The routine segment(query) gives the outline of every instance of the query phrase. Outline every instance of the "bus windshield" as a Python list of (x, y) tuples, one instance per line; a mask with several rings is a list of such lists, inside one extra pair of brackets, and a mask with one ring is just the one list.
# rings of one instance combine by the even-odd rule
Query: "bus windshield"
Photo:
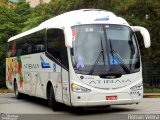
[(95, 75), (116, 74), (128, 74), (132, 73), (137, 72), (140, 70), (140, 58), (138, 46), (135, 36), (133, 32), (130, 27), (122, 25), (112, 25), (102, 24), (104, 25), (98, 24), (92, 24), (90, 25), (83, 25), (73, 26), (72, 29), (72, 34), (73, 48), (71, 48), (71, 54), (72, 62), (75, 72), (79, 74)]

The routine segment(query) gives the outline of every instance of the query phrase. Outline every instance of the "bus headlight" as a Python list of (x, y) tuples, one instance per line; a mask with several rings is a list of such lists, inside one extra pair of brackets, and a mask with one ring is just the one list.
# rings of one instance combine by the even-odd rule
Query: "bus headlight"
[(82, 93), (86, 93), (92, 91), (89, 89), (76, 84), (72, 83), (71, 86), (73, 92)]

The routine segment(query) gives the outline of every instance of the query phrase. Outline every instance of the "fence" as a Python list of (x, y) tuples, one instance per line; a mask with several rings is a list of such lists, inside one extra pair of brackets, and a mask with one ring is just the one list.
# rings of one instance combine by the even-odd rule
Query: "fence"
[[(160, 47), (160, 43), (156, 42), (152, 42), (151, 47), (150, 55), (152, 55), (152, 60), (151, 57), (142, 57), (142, 61), (143, 75), (144, 87), (148, 89), (153, 89), (151, 90), (159, 89), (158, 92), (160, 92), (160, 50), (159, 52)], [(145, 54), (148, 54), (149, 55), (147, 51)]]
[(1, 77), (0, 80), (1, 78), (0, 83), (0, 88), (2, 88), (6, 87), (5, 83), (5, 79)]
[(157, 91), (153, 91), (159, 89), (158, 91), (160, 91), (160, 58), (156, 58), (155, 60), (149, 59), (151, 58), (142, 57), (142, 61), (143, 75), (144, 88), (149, 89), (150, 89), (154, 92), (158, 92)]

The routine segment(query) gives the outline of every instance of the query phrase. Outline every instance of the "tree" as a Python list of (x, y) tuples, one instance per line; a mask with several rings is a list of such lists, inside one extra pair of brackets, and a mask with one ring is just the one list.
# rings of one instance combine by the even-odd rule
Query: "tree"
[[(160, 45), (160, 38), (159, 40), (160, 32), (160, 20), (159, 22), (160, 14), (160, 1), (158, 0), (104, 0), (53, 0), (49, 3), (43, 4), (38, 5), (36, 8), (30, 8), (28, 3), (22, 2), (15, 4), (11, 6), (8, 4), (8, 0), (4, 0), (6, 4), (1, 4), (0, 7), (0, 57), (0, 61), (3, 65), (4, 68), (5, 64), (5, 60), (4, 58), (6, 45), (6, 41), (12, 36), (30, 29), (37, 26), (42, 22), (57, 15), (61, 14), (68, 11), (79, 9), (93, 8), (102, 9), (109, 11), (111, 11), (118, 15), (123, 17), (132, 25), (140, 25), (146, 27), (149, 31), (151, 35), (152, 47), (151, 45), (150, 51), (150, 55), (148, 54), (148, 50), (144, 49), (144, 46), (141, 46), (141, 42), (140, 45), (143, 57), (149, 56), (148, 58), (152, 63), (156, 65), (159, 63), (158, 58), (160, 58), (160, 49), (159, 51)], [(148, 19), (146, 19), (146, 15), (149, 15)], [(155, 71), (159, 71), (157, 67)], [(5, 75), (4, 72), (3, 75)]]
[[(21, 3), (15, 4), (15, 7), (8, 5), (10, 4), (5, 3), (0, 5), (0, 63), (1, 65), (0, 70), (0, 79), (4, 79), (5, 73), (5, 69), (4, 71), (5, 65), (6, 49), (7, 48), (6, 44), (8, 39), (13, 36), (21, 32), (21, 30), (24, 26), (24, 22), (26, 21), (29, 16), (28, 16), (30, 13), (30, 9), (29, 5), (23, 2), (24, 3)], [(3, 78), (1, 78), (2, 77), (3, 75)]]

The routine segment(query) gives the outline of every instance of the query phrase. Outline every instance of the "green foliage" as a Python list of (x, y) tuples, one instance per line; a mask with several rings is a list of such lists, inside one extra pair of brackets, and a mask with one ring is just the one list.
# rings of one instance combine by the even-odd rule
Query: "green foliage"
[(156, 88), (145, 88), (144, 91), (144, 93), (160, 93), (160, 89)]
[[(160, 54), (160, 38), (159, 40), (160, 32), (160, 20), (159, 22), (160, 14), (160, 1), (158, 0), (52, 0), (50, 3), (46, 4), (42, 4), (38, 6), (35, 8), (30, 8), (28, 3), (21, 2), (14, 5), (14, 7), (7, 4), (8, 0), (4, 0), (4, 4), (0, 5), (0, 57), (0, 61), (5, 67), (5, 60), (4, 60), (6, 44), (7, 39), (17, 34), (25, 31), (34, 27), (38, 25), (42, 22), (57, 15), (61, 14), (68, 11), (80, 9), (92, 8), (103, 9), (109, 11), (111, 11), (118, 15), (123, 17), (132, 25), (138, 25), (146, 27), (149, 31), (151, 35), (152, 47), (148, 50), (144, 49), (144, 45), (141, 39), (142, 39), (140, 35), (137, 36), (139, 36), (139, 40), (140, 46), (142, 52), (142, 56), (148, 56), (148, 57), (153, 63), (154, 65), (156, 59), (159, 58)], [(146, 15), (149, 15), (148, 19), (146, 19)]]
[(0, 62), (1, 66), (0, 69), (0, 77), (1, 81), (3, 79), (4, 81), (5, 72), (5, 68), (6, 46), (7, 40), (11, 37), (21, 32), (21, 31), (24, 26), (25, 28), (24, 23), (28, 18), (30, 13), (30, 9), (29, 4), (23, 3), (25, 2), (19, 3), (14, 7), (15, 6), (10, 6), (6, 1), (5, 3), (0, 5)]

